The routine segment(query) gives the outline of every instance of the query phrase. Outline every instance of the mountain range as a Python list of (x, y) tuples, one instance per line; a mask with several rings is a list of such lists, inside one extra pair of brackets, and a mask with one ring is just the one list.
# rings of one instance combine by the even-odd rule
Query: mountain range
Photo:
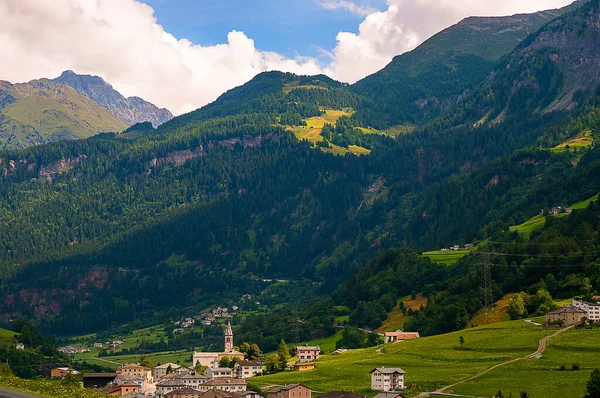
[(164, 108), (160, 109), (154, 105), (138, 97), (132, 97), (126, 98), (118, 92), (109, 84), (100, 77), (87, 75), (79, 75), (71, 71), (65, 71), (57, 78), (52, 81), (59, 83), (64, 83), (72, 87), (112, 113), (118, 118), (130, 126), (137, 123), (150, 122), (155, 128), (173, 118), (173, 116), (170, 111)]
[[(600, 192), (600, 151), (596, 144), (600, 125), (600, 81), (598, 77), (600, 0), (591, 0), (560, 11), (495, 19), (471, 18), (443, 32), (410, 53), (396, 58), (387, 68), (351, 87), (323, 76), (301, 76), (278, 72), (264, 73), (200, 109), (153, 128), (149, 123), (136, 125), (123, 134), (105, 133), (84, 140), (56, 142), (15, 151), (0, 151), (0, 248), (0, 312), (5, 320), (20, 315), (38, 319), (42, 329), (64, 335), (108, 329), (126, 323), (151, 324), (221, 303), (234, 303), (244, 294), (261, 296), (260, 302), (298, 312), (314, 301), (301, 330), (335, 331), (329, 308), (337, 304), (349, 307), (353, 326), (375, 327), (397, 297), (418, 288), (430, 298), (431, 313), (422, 310), (410, 327), (427, 335), (461, 328), (478, 305), (476, 297), (458, 292), (478, 292), (473, 270), (477, 263), (470, 255), (455, 266), (437, 266), (416, 253), (490, 238), (506, 247), (525, 245), (528, 240), (573, 248), (573, 253), (587, 252), (589, 247), (572, 241), (595, 239), (597, 224), (579, 228), (570, 224), (584, 213), (576, 213), (563, 224), (550, 222), (541, 233), (523, 236), (511, 229), (546, 208), (580, 202)], [(542, 280), (558, 294), (576, 291), (587, 270), (565, 271), (548, 266), (543, 269), (495, 270), (498, 291), (537, 290)], [(269, 350), (281, 337), (263, 328), (256, 339)], [(521, 264), (529, 252), (496, 260)], [(591, 252), (576, 259), (588, 265), (599, 259)], [(411, 124), (402, 134), (391, 134), (388, 128)], [(102, 90), (89, 88), (93, 95), (110, 103)], [(274, 279), (290, 281), (282, 289), (268, 281)], [(88, 99), (65, 84), (58, 85), (81, 98)]]
[(0, 147), (7, 149), (17, 149), (55, 141), (88, 138), (101, 132), (119, 132), (136, 123), (149, 122), (156, 126), (169, 120), (174, 116), (167, 110), (158, 108), (152, 104), (137, 97), (125, 98), (101, 78), (87, 75), (79, 75), (67, 70), (58, 78), (53, 80), (43, 79), (15, 85), (5, 81), (0, 81)]

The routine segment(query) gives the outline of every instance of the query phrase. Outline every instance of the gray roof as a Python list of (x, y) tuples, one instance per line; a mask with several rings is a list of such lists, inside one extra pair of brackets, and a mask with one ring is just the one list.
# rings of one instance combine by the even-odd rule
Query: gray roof
[(320, 351), (320, 346), (316, 345), (318, 346), (297, 346), (298, 351), (300, 349), (307, 350)]
[(400, 368), (387, 368), (383, 367), (381, 368), (377, 368), (373, 369), (370, 373), (373, 373), (374, 371), (378, 371), (384, 374), (389, 374), (396, 373), (405, 374), (407, 373)]
[(403, 395), (396, 393), (379, 393), (372, 398), (389, 398), (404, 397)]
[(562, 307), (554, 311), (547, 313), (550, 314), (571, 313), (576, 313), (587, 314), (587, 312), (571, 304)]

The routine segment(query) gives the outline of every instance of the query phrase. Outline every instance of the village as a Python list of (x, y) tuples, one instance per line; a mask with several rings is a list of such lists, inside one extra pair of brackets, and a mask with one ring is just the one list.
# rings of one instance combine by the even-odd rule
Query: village
[[(314, 392), (311, 387), (300, 383), (266, 388), (259, 393), (248, 388), (248, 378), (262, 375), (266, 368), (264, 360), (248, 359), (233, 344), (234, 335), (230, 320), (225, 327), (224, 344), (224, 352), (193, 352), (192, 367), (174, 363), (165, 363), (152, 367), (146, 366), (142, 363), (128, 363), (120, 366), (113, 372), (86, 373), (81, 375), (83, 388), (103, 391), (108, 395), (132, 398), (148, 397), (165, 398), (288, 398), (311, 397)], [(375, 398), (403, 398), (402, 392), (405, 391), (405, 372), (399, 368), (381, 366), (370, 371), (371, 390), (379, 392)], [(299, 345), (295, 348), (297, 361), (288, 362), (285, 371), (302, 372), (314, 370), (317, 366), (322, 351), (320, 346)], [(419, 333), (397, 330), (380, 334), (386, 344), (393, 344), (420, 338)], [(80, 373), (68, 367), (58, 367), (51, 370), (50, 378), (63, 379)], [(367, 398), (362, 395), (343, 391), (333, 391), (321, 396), (329, 398)], [(219, 308), (202, 315), (201, 319), (208, 320), (214, 317), (227, 317), (231, 312)], [(62, 353), (75, 354), (89, 351), (89, 349), (67, 346), (59, 349)], [(104, 343), (96, 343), (96, 348), (121, 346), (123, 341), (115, 340)], [(194, 323), (191, 317), (175, 324), (183, 328), (189, 327)], [(338, 354), (347, 350), (337, 350)], [(232, 366), (222, 366), (227, 362)]]
[[(194, 351), (192, 355), (192, 366), (187, 366), (170, 362), (151, 367), (138, 363), (129, 363), (119, 366), (115, 372), (87, 373), (81, 375), (83, 388), (100, 390), (110, 395), (134, 398), (147, 397), (168, 398), (289, 398), (310, 397), (314, 394), (328, 398), (367, 398), (362, 395), (346, 391), (333, 391), (325, 393), (313, 390), (311, 386), (300, 383), (269, 386), (258, 392), (248, 388), (248, 379), (261, 375), (267, 370), (264, 360), (248, 359), (234, 344), (234, 331), (228, 319), (224, 335), (224, 350), (220, 352), (210, 352)], [(600, 296), (594, 296), (591, 301), (576, 299), (556, 310), (547, 313), (544, 318), (544, 328), (566, 328), (588, 323), (600, 323)], [(406, 390), (405, 382), (411, 377), (399, 367), (380, 366), (370, 371), (370, 386), (365, 386), (375, 393), (374, 398), (403, 398)], [(296, 357), (295, 361), (286, 363), (285, 372), (302, 372), (311, 371), (317, 368), (322, 351), (318, 345), (301, 345), (295, 347)], [(385, 344), (395, 344), (420, 338), (419, 333), (396, 330), (379, 334)], [(219, 307), (196, 318), (205, 321), (218, 318), (229, 318), (232, 312)], [(64, 378), (80, 373), (68, 367), (59, 367), (51, 370), (51, 378)], [(73, 354), (85, 352), (90, 349), (67, 346), (59, 349), (62, 353)], [(112, 340), (104, 343), (96, 343), (97, 348), (122, 346), (123, 340)], [(194, 324), (194, 318), (186, 318), (182, 321), (176, 321), (175, 325), (182, 329), (190, 327)], [(335, 353), (339, 354), (348, 350), (337, 349)]]

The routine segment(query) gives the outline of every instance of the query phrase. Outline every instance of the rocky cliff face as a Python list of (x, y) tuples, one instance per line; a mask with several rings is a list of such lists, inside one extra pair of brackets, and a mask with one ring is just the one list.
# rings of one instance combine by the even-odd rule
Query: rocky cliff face
[(134, 97), (126, 98), (100, 77), (87, 75), (79, 75), (71, 71), (65, 71), (62, 75), (54, 80), (56, 82), (64, 83), (72, 87), (112, 113), (121, 120), (130, 125), (149, 121), (156, 127), (173, 118), (173, 115), (166, 109), (160, 109), (154, 105), (138, 97)]
[(500, 123), (507, 115), (522, 112), (548, 113), (560, 110), (570, 110), (585, 103), (600, 89), (600, 0), (590, 0), (581, 6), (543, 26), (537, 33), (527, 38), (508, 56), (499, 63), (488, 77), (479, 94), (479, 98), (471, 103), (476, 104), (482, 118), (475, 126)]

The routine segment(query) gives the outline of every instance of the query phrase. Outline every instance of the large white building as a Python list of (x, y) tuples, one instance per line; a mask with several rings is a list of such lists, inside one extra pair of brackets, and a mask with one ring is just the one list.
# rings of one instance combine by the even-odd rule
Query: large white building
[(387, 368), (384, 367), (380, 368), (376, 368), (371, 371), (371, 389), (375, 391), (390, 392), (396, 392), (405, 390), (404, 379), (405, 372), (399, 368)]
[(574, 299), (572, 302), (572, 305), (586, 312), (586, 317), (590, 320), (596, 322), (600, 322), (600, 303), (596, 302), (597, 303), (590, 303)]

